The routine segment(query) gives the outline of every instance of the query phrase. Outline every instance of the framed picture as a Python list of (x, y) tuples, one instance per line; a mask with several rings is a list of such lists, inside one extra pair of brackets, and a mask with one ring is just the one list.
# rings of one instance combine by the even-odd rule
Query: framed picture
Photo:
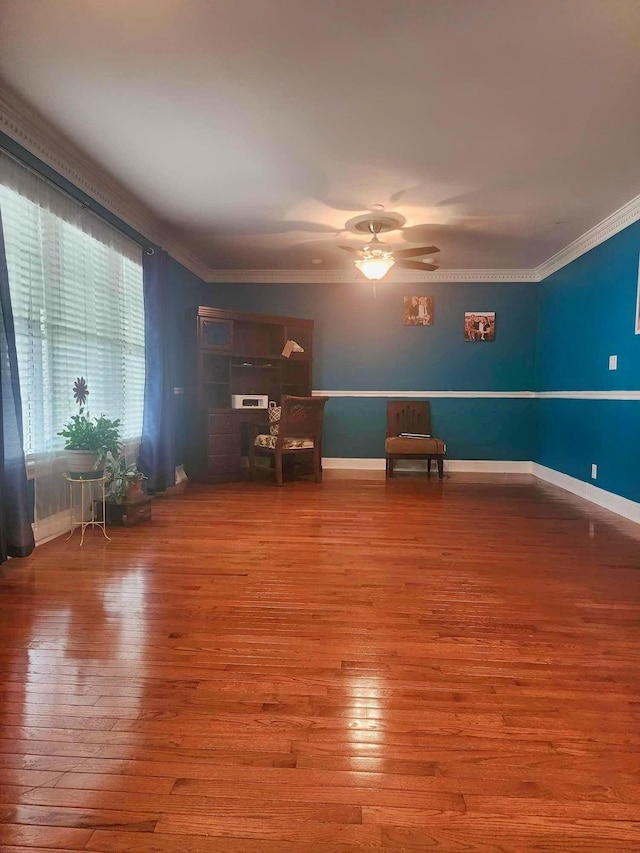
[(640, 256), (639, 259), (638, 277), (637, 288), (636, 309), (635, 314), (635, 333), (636, 335), (640, 334)]
[(429, 296), (404, 296), (403, 325), (432, 325), (433, 321), (433, 297)]
[(495, 340), (495, 334), (496, 316), (495, 312), (483, 311), (476, 311), (474, 312), (465, 312), (464, 329), (464, 340), (472, 342), (491, 342)]

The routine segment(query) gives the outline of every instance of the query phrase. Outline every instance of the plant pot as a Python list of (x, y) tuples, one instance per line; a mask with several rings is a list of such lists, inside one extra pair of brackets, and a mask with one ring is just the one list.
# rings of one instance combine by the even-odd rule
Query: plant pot
[(100, 454), (96, 452), (77, 450), (66, 450), (66, 462), (68, 474), (71, 479), (96, 479), (102, 477), (104, 473), (104, 466), (103, 462), (98, 468), (95, 467)]
[(140, 477), (133, 481), (132, 481), (128, 487), (125, 498), (127, 500), (134, 500), (142, 496), (142, 477)]

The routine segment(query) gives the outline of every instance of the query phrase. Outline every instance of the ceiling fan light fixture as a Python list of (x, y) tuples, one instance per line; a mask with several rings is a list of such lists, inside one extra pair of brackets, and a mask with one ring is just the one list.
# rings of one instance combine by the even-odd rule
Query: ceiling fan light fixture
[(375, 234), (373, 240), (362, 248), (362, 257), (355, 261), (355, 265), (363, 274), (368, 280), (379, 280), (383, 278), (395, 262), (390, 245), (379, 241)]
[(378, 258), (370, 257), (361, 259), (356, 261), (355, 265), (363, 274), (368, 280), (379, 280), (383, 278), (395, 262), (392, 257), (386, 258)]
[(419, 260), (421, 256), (437, 253), (441, 250), (436, 246), (423, 246), (412, 248), (396, 249), (395, 256), (390, 245), (379, 240), (378, 233), (402, 229), (406, 220), (396, 214), (386, 214), (370, 218), (366, 215), (353, 218), (346, 223), (346, 229), (358, 232), (369, 231), (373, 236), (369, 243), (360, 248), (350, 245), (340, 245), (340, 249), (356, 254), (355, 266), (369, 280), (378, 280), (384, 277), (394, 264), (399, 268), (420, 271), (433, 271), (439, 268), (430, 257)]

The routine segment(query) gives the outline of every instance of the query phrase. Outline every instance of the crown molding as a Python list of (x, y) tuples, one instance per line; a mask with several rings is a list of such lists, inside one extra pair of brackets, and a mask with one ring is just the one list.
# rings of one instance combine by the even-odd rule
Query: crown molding
[[(640, 194), (622, 206), (544, 262), (532, 269), (456, 269), (419, 272), (392, 270), (383, 280), (389, 282), (425, 283), (434, 282), (463, 283), (474, 282), (540, 282), (640, 219)], [(349, 283), (356, 280), (366, 283), (362, 276), (349, 270), (333, 271), (311, 270), (302, 271), (284, 270), (217, 270), (209, 268), (206, 280), (210, 283)]]
[[(557, 253), (533, 269), (456, 269), (419, 272), (393, 270), (384, 278), (384, 282), (428, 283), (433, 282), (463, 283), (476, 282), (540, 282), (640, 219), (640, 194), (622, 206)], [(349, 270), (333, 271), (311, 270), (299, 271), (289, 270), (218, 270), (209, 268), (206, 280), (210, 283), (242, 284), (241, 283), (350, 283), (355, 280), (367, 283), (360, 275)]]
[(150, 242), (161, 246), (177, 260), (201, 278), (206, 279), (209, 268), (182, 246), (141, 202), (106, 171), (89, 158), (37, 111), (23, 100), (3, 83), (0, 87), (0, 130), (32, 154), (127, 224)]
[[(365, 285), (378, 283), (365, 279), (355, 270), (221, 270), (209, 269), (206, 281), (213, 284), (328, 284), (357, 283)], [(397, 271), (393, 270), (384, 279), (381, 284), (396, 282), (401, 283), (425, 283), (442, 282), (455, 283), (478, 282), (495, 282), (512, 283), (535, 282), (539, 280), (535, 270), (527, 269), (451, 269), (432, 272)]]
[(536, 269), (539, 281), (543, 280), (624, 229), (640, 219), (640, 195), (632, 199), (540, 265)]
[[(175, 259), (205, 282), (231, 284), (301, 284), (368, 283), (356, 270), (221, 270), (210, 267), (188, 249), (149, 209), (105, 170), (87, 156), (38, 112), (5, 84), (0, 84), (0, 130), (151, 242), (161, 246)], [(581, 236), (533, 269), (454, 269), (426, 272), (393, 270), (385, 277), (384, 282), (422, 283), (443, 282), (450, 283), (493, 282), (512, 283), (539, 282), (640, 219), (640, 196), (636, 196)]]

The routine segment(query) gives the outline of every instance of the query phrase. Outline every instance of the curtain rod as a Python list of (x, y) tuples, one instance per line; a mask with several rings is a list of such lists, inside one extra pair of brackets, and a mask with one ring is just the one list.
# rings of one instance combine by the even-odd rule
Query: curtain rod
[(54, 181), (29, 164), (25, 162), (0, 142), (0, 151), (10, 159), (22, 167), (36, 175), (36, 176), (71, 200), (109, 226), (113, 228), (142, 249), (149, 255), (156, 254), (153, 246), (147, 241), (143, 242), (133, 237), (126, 231), (106, 218), (100, 213), (92, 208), (88, 203), (79, 199), (67, 190), (61, 187)]

